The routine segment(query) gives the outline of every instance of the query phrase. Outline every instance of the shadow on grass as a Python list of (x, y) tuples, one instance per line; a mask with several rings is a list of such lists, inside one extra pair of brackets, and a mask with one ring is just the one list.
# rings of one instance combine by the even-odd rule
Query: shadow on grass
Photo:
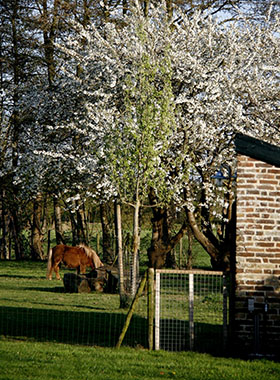
[(0, 278), (17, 279), (23, 279), (32, 280), (36, 279), (39, 280), (43, 279), (44, 281), (45, 277), (41, 276), (37, 276), (37, 277), (33, 275), (14, 275), (0, 274)]
[[(167, 319), (160, 319), (160, 348), (165, 350), (174, 351), (183, 351), (190, 350), (189, 320)], [(194, 324), (194, 336), (193, 347), (194, 351), (209, 353), (215, 355), (220, 355), (224, 353), (224, 349), (223, 326), (215, 324), (196, 322)]]
[(58, 286), (54, 287), (30, 287), (22, 288), (23, 290), (34, 291), (44, 292), (53, 293), (65, 293), (65, 290), (63, 286)]
[[(51, 309), (40, 309), (28, 308), (0, 307), (0, 335), (12, 337), (18, 337), (30, 339), (38, 341), (51, 341), (55, 342), (110, 347), (115, 346), (117, 342), (123, 326), (126, 316), (123, 314), (99, 312), (94, 311), (85, 312), (62, 311)], [(147, 319), (137, 316), (133, 316), (131, 323), (124, 340), (123, 345), (147, 347)]]
[[(0, 307), (0, 335), (16, 338), (23, 338), (38, 341), (49, 341), (63, 343), (112, 347), (116, 345), (125, 321), (126, 315), (122, 314), (101, 312), (95, 310), (86, 312), (80, 311), (61, 311), (53, 309), (45, 309), (5, 307)], [(174, 351), (190, 350), (189, 339), (189, 326), (188, 321), (167, 319), (163, 319), (160, 325), (160, 348), (165, 350)], [(195, 323), (195, 333), (194, 350), (200, 352), (206, 352), (215, 355), (223, 354), (223, 331), (222, 326), (203, 323)], [(139, 346), (147, 348), (148, 331), (147, 330), (147, 319), (134, 315), (122, 345), (134, 347)]]

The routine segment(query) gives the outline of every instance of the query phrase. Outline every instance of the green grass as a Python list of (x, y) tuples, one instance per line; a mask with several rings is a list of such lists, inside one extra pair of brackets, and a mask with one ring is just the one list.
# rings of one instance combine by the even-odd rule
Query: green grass
[[(57, 379), (97, 379), (108, 380), (121, 379), (125, 380), (136, 379), (142, 380), (149, 379), (219, 379), (256, 380), (260, 379), (273, 380), (280, 379), (280, 364), (265, 360), (245, 361), (237, 359), (213, 357), (209, 355), (189, 352), (148, 351), (144, 348), (147, 340), (146, 297), (142, 297), (135, 317), (121, 349), (109, 348), (114, 346), (122, 328), (127, 311), (119, 308), (119, 299), (117, 294), (70, 294), (64, 293), (62, 282), (45, 280), (46, 263), (26, 261), (19, 262), (11, 261), (0, 261), (0, 380)], [(169, 305), (173, 313), (164, 320), (170, 329), (180, 326), (186, 333), (188, 324), (181, 313), (170, 323), (169, 317), (174, 316), (174, 306)], [(217, 296), (206, 293), (199, 307), (202, 315), (204, 305), (207, 310), (217, 303)], [(207, 333), (215, 331), (218, 325), (211, 324), (207, 312), (206, 319), (197, 323), (197, 329), (207, 328)], [(186, 302), (181, 298), (180, 289), (173, 297), (173, 301), (177, 299), (179, 306)], [(218, 340), (209, 335), (210, 346), (219, 347)], [(137, 348), (128, 348), (129, 345)]]
[(187, 352), (173, 353), (161, 351), (153, 352), (140, 349), (133, 349), (125, 347), (120, 349), (76, 346), (63, 344), (30, 342), (0, 339), (0, 380), (7, 380), (53, 380), (57, 379), (70, 380), (108, 380), (128, 380), (132, 379), (145, 380), (149, 379), (158, 380), (166, 379), (211, 380), (280, 380), (280, 364), (265, 360), (251, 361), (245, 361), (238, 359), (212, 357), (210, 355)]
[[(46, 262), (18, 261), (0, 261), (0, 335), (17, 338), (24, 338), (32, 340), (89, 345), (94, 345), (110, 347), (115, 346), (123, 326), (127, 311), (119, 308), (119, 294), (81, 293), (77, 294), (64, 293), (63, 281), (50, 281), (45, 279), (46, 267)], [(161, 314), (163, 335), (172, 336), (172, 349), (176, 349), (173, 342), (179, 339), (180, 343), (178, 347), (187, 348), (188, 341), (188, 282), (186, 274), (179, 282), (174, 281), (177, 277), (167, 277), (162, 283), (162, 295), (161, 302), (164, 308), (164, 314)], [(222, 293), (212, 294), (211, 289), (207, 289), (207, 294), (202, 293), (202, 285), (197, 284), (195, 292), (195, 321), (198, 335), (196, 347), (197, 351), (216, 352), (221, 350), (222, 345), (212, 344), (212, 339), (222, 341)], [(137, 309), (123, 343), (133, 347), (138, 346), (147, 347), (147, 298), (144, 294), (140, 300)], [(62, 268), (61, 273), (62, 278), (66, 270)], [(207, 286), (203, 284), (203, 290)], [(169, 349), (169, 343), (165, 347)]]
[[(40, 341), (53, 341), (67, 343), (107, 346), (115, 346), (124, 323), (127, 311), (119, 308), (119, 294), (81, 293), (64, 293), (63, 281), (50, 281), (45, 279), (46, 269), (46, 263), (26, 261), (0, 261), (0, 335), (30, 339)], [(147, 306), (146, 297), (142, 297), (125, 340), (127, 344), (134, 346), (138, 344), (145, 346), (147, 341), (146, 336), (147, 323), (146, 314)], [(61, 269), (62, 278), (66, 270)]]

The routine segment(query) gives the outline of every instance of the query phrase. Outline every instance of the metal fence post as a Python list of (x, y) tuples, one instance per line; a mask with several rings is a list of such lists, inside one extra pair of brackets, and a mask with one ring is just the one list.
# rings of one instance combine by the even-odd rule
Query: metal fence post
[(159, 350), (160, 348), (160, 274), (157, 270), (156, 272), (156, 281), (155, 300), (155, 350)]
[(191, 274), (189, 274), (189, 340), (190, 350), (192, 351), (194, 348), (194, 317), (193, 313), (194, 309), (194, 276), (191, 272)]
[(153, 268), (149, 268), (148, 273), (148, 346), (149, 350), (153, 350), (154, 332), (154, 270)]
[(227, 302), (228, 296), (226, 279), (226, 275), (224, 273), (223, 278), (223, 342), (224, 348), (225, 350), (227, 346), (228, 330), (228, 313)]

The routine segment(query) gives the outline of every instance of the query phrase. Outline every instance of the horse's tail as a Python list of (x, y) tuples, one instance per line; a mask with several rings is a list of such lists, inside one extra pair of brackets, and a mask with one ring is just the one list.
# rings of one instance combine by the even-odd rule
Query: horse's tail
[(47, 277), (47, 279), (51, 279), (52, 265), (52, 260), (53, 252), (52, 248), (50, 248), (48, 256), (47, 271), (46, 279)]

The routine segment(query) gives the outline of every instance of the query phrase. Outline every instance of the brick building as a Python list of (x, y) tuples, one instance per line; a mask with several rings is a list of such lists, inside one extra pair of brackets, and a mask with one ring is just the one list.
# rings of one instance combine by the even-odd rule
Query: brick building
[(237, 167), (236, 242), (235, 283), (235, 294), (232, 313), (234, 313), (232, 330), (235, 349), (256, 355), (269, 355), (278, 356), (280, 352), (280, 148), (256, 139), (242, 135), (237, 135), (235, 142), (238, 162)]

